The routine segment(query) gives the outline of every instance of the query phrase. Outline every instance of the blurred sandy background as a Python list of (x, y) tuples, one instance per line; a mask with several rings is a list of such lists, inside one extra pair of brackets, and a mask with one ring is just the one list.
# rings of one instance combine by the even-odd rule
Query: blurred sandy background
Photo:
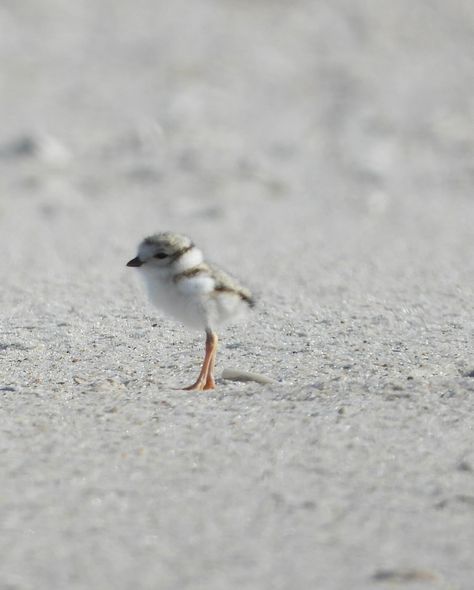
[[(0, 4), (0, 213), (1, 277), (0, 392), (0, 589), (290, 589), (353, 590), (390, 587), (471, 590), (474, 573), (473, 335), (474, 7), (471, 1), (220, 1), (16, 0)], [(132, 270), (123, 267), (144, 235), (164, 228), (189, 233), (213, 260), (230, 269), (255, 290), (260, 302), (250, 321), (223, 331), (217, 368), (238, 367), (274, 377), (274, 386), (220, 382), (217, 391), (198, 395), (173, 389), (195, 377), (202, 354), (202, 334), (190, 334), (149, 306)]]

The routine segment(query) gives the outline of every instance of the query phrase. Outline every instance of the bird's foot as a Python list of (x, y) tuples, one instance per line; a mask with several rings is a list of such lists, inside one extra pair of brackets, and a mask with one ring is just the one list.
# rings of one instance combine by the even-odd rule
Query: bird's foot
[(199, 391), (215, 389), (216, 385), (213, 377), (209, 376), (206, 380), (202, 379), (198, 379), (195, 383), (189, 386), (183, 388), (183, 390), (190, 391)]

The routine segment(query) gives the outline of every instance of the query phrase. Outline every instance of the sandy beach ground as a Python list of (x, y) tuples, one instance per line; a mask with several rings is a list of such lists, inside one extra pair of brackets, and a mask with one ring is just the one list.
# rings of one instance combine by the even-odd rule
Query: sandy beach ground
[[(474, 261), (474, 6), (471, 0), (403, 0), (269, 1), (25, 0), (0, 5), (0, 234), (1, 256), (0, 410), (0, 590), (309, 590), (419, 589), (472, 590), (474, 582), (474, 364), (473, 345)], [(219, 381), (216, 391), (195, 394), (176, 389), (195, 378), (203, 352), (203, 334), (188, 332), (150, 306), (133, 269), (124, 267), (145, 234), (166, 229), (189, 233), (213, 261), (231, 270), (256, 292), (259, 304), (247, 321), (223, 330), (217, 366), (257, 372), (275, 379), (271, 385)]]

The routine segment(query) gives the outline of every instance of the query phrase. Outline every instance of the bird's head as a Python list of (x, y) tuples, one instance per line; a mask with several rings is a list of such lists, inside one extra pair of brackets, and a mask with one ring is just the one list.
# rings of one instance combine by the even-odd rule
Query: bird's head
[(169, 232), (162, 232), (150, 236), (146, 238), (140, 243), (137, 256), (128, 262), (126, 266), (133, 267), (141, 267), (143, 266), (163, 268), (169, 266), (175, 262), (182, 256), (193, 249), (194, 245), (190, 238), (181, 234)]

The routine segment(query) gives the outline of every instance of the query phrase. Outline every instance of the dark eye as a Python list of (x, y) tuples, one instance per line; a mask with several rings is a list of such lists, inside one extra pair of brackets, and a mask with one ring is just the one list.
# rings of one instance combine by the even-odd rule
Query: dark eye
[(158, 252), (154, 257), (154, 258), (163, 259), (168, 257), (168, 255), (167, 254), (163, 252)]

